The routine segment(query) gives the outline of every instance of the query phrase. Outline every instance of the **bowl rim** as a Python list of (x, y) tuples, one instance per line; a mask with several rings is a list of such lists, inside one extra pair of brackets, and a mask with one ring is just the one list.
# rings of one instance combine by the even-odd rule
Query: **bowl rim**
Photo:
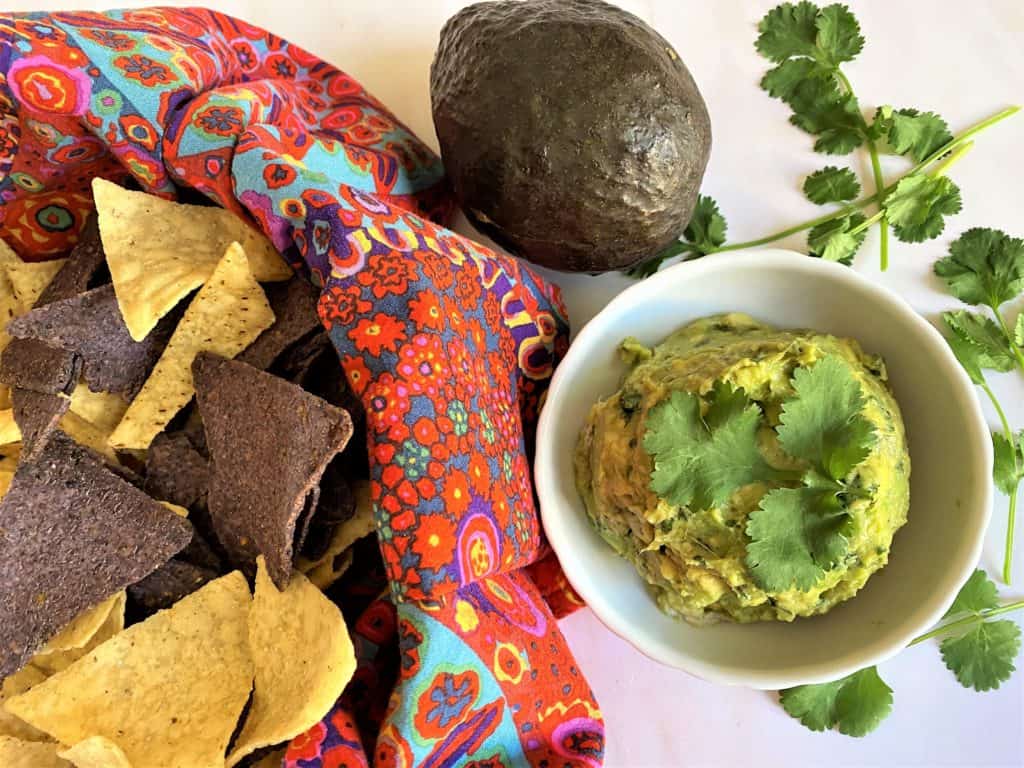
[[(685, 274), (689, 280), (725, 269), (781, 269), (807, 273), (857, 286), (874, 302), (886, 305), (915, 330), (918, 337), (932, 346), (947, 367), (960, 400), (967, 404), (970, 428), (964, 439), (972, 442), (982, 476), (990, 476), (993, 458), (990, 432), (976, 389), (940, 332), (899, 295), (849, 267), (785, 249), (767, 248), (716, 254), (670, 266), (659, 273), (661, 280), (646, 279), (624, 289), (582, 326), (554, 372), (538, 422), (534, 468), (534, 480), (544, 532), (557, 557), (574, 545), (559, 520), (570, 510), (556, 510), (549, 489), (555, 486), (555, 468), (562, 465), (554, 459), (555, 409), (551, 407), (570, 386), (570, 357), (590, 336), (598, 334), (609, 316), (619, 313), (625, 307), (642, 303), (647, 295), (663, 290), (656, 285)], [(710, 682), (769, 690), (833, 681), (865, 667), (884, 662), (904, 649), (912, 639), (935, 624), (948, 610), (961, 586), (972, 574), (980, 558), (992, 512), (993, 483), (984, 483), (979, 496), (964, 503), (975, 514), (974, 537), (961, 563), (947, 567), (948, 576), (929, 595), (930, 606), (919, 623), (890, 631), (869, 645), (832, 662), (818, 663), (779, 672), (738, 670), (703, 661), (634, 631), (592, 580), (563, 567), (566, 578), (603, 625), (652, 660), (683, 671)]]

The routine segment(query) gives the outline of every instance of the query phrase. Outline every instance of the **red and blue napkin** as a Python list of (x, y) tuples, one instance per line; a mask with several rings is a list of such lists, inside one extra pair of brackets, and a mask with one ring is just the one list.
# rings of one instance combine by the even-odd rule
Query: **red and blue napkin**
[(155, 8), (95, 13), (0, 15), (0, 236), (26, 260), (49, 259), (70, 249), (92, 207), (90, 179), (133, 180), (147, 191), (172, 198), (188, 187), (254, 222), (322, 291), (319, 308), (351, 387), (366, 406), (372, 489), (383, 568), (379, 594), (362, 579), (344, 604), (359, 658), (357, 674), (328, 716), (289, 745), (287, 768), (378, 766), (596, 766), (602, 763), (604, 722), (555, 620), (580, 604), (542, 542), (530, 474), (533, 433), (545, 388), (568, 339), (566, 315), (557, 290), (514, 259), (495, 253), (436, 224), (453, 208), (439, 159), (352, 78), (315, 56), (255, 26), (209, 10)]

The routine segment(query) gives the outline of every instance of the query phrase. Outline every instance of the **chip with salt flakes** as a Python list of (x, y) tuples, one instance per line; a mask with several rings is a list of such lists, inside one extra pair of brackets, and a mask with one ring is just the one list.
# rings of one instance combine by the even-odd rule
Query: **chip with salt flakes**
[(109, 439), (115, 448), (147, 449), (153, 439), (188, 402), (195, 392), (191, 366), (199, 352), (208, 351), (229, 358), (235, 357), (259, 336), (275, 319), (264, 292), (250, 270), (246, 253), (238, 243), (231, 243), (213, 273), (191, 302), (152, 372)]
[(210, 278), (227, 247), (236, 240), (249, 256), (253, 275), (260, 281), (287, 280), (293, 273), (267, 238), (230, 211), (221, 208), (180, 204), (140, 192), (130, 191), (102, 179), (93, 179), (93, 188), (103, 246), (121, 311), (132, 338), (139, 342), (186, 295)]
[(284, 590), (279, 591), (269, 576), (264, 557), (258, 557), (254, 599), (249, 614), (248, 633), (255, 669), (255, 683), (251, 707), (227, 762), (230, 767), (255, 750), (280, 743), (304, 732), (323, 717), (341, 694), (355, 671), (356, 661), (353, 647), (341, 611), (301, 574), (294, 573)]
[(246, 580), (238, 571), (211, 582), (174, 605), (119, 633), (70, 667), (7, 702), (8, 711), (67, 745), (100, 735), (120, 748), (133, 768), (203, 768), (223, 764), (225, 751), (251, 691), (254, 669), (246, 630), (252, 600)]
[(59, 745), (55, 744), (20, 740), (9, 736), (0, 736), (0, 765), (4, 768), (72, 768), (71, 764), (58, 756)]
[(121, 749), (113, 742), (101, 736), (94, 736), (79, 742), (73, 746), (58, 753), (60, 757), (70, 762), (77, 768), (132, 768), (131, 764)]
[(18, 314), (26, 313), (31, 309), (37, 300), (66, 262), (66, 258), (51, 261), (39, 262), (9, 263), (3, 265), (17, 301), (19, 309)]

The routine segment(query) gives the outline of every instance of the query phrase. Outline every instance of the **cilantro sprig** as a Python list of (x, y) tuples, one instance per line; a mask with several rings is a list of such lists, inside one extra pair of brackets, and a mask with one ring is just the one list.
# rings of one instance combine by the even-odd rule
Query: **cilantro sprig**
[(1024, 475), (1024, 451), (1021, 433), (1014, 434), (1002, 406), (989, 386), (984, 374), (985, 369), (1005, 372), (1017, 368), (1024, 372), (1024, 318), (1020, 315), (1012, 329), (1006, 319), (1003, 306), (1024, 293), (1024, 240), (1014, 238), (999, 230), (986, 228), (974, 228), (967, 231), (951, 245), (949, 254), (935, 263), (934, 273), (944, 280), (951, 294), (966, 304), (987, 309), (978, 311), (961, 310), (944, 312), (942, 318), (947, 329), (950, 347), (973, 382), (985, 392), (999, 417), (1002, 431), (993, 434), (994, 458), (993, 474), (996, 487), (1010, 498), (1002, 578), (1005, 583), (1010, 583), (1017, 500), (1020, 483)]
[[(818, 217), (753, 240), (726, 244), (726, 222), (714, 200), (702, 195), (681, 240), (628, 272), (643, 278), (656, 272), (667, 259), (681, 255), (686, 259), (769, 244), (807, 230), (810, 255), (849, 265), (865, 239), (866, 230), (877, 223), (880, 230), (880, 259), (882, 271), (888, 267), (889, 229), (901, 241), (915, 243), (935, 238), (944, 230), (945, 218), (961, 211), (960, 190), (944, 174), (968, 149), (974, 136), (1019, 111), (1020, 107), (1009, 107), (954, 136), (943, 118), (934, 112), (881, 105), (868, 120), (842, 66), (860, 55), (865, 43), (858, 21), (845, 5), (834, 4), (821, 8), (808, 1), (782, 4), (768, 12), (760, 23), (756, 49), (774, 65), (759, 83), (769, 95), (785, 102), (791, 110), (790, 122), (813, 136), (816, 152), (840, 157), (864, 146), (870, 158), (873, 193), (855, 200), (861, 189), (854, 170), (830, 165), (810, 174), (803, 183), (806, 196), (815, 204), (844, 204)], [(915, 164), (894, 181), (886, 185), (879, 156), (885, 152), (906, 157)], [(866, 217), (861, 211), (875, 205), (877, 212)], [(701, 236), (713, 230), (715, 237)]]
[[(995, 585), (982, 570), (976, 570), (960, 590), (953, 604), (937, 627), (911, 641), (908, 648), (936, 637), (943, 638), (939, 647), (942, 660), (962, 686), (981, 692), (996, 689), (1015, 672), (1015, 660), (1021, 648), (1021, 629), (1015, 622), (997, 617), (1024, 608), (1024, 600), (1000, 605)], [(873, 665), (834, 682), (798, 686), (780, 692), (780, 701), (785, 711), (811, 730), (820, 731), (836, 728), (845, 735), (863, 736), (875, 729), (892, 712), (893, 692), (880, 676)]]

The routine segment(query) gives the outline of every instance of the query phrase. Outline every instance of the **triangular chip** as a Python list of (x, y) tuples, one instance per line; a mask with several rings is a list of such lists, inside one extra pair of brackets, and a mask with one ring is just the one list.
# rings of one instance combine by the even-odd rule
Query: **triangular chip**
[(130, 406), (109, 440), (115, 448), (146, 449), (152, 440), (191, 399), (194, 391), (191, 363), (201, 351), (210, 351), (226, 357), (235, 357), (274, 322), (274, 317), (263, 291), (250, 271), (246, 255), (238, 243), (231, 243), (210, 278), (189, 305), (149, 378)]
[(105, 468), (99, 458), (58, 430), (48, 438), (35, 460), (20, 463), (9, 491), (0, 502), (0, 654), (0, 678), (18, 670), (41, 647), (79, 614), (152, 572), (190, 542), (192, 526)]
[(140, 192), (126, 190), (108, 181), (97, 178), (92, 181), (102, 241), (113, 283), (125, 322), (133, 339), (142, 340), (179, 301), (209, 278), (229, 245), (237, 241), (249, 256), (253, 275), (260, 281), (286, 280), (294, 274), (267, 238), (233, 213), (221, 208), (180, 204)]
[(77, 768), (132, 768), (131, 764), (121, 749), (113, 742), (101, 736), (93, 736), (80, 742), (69, 748), (59, 752), (59, 756), (73, 764)]
[(248, 634), (255, 667), (255, 682), (251, 707), (227, 763), (230, 767), (255, 750), (287, 741), (311, 727), (324, 716), (339, 697), (355, 671), (356, 661), (353, 647), (341, 611), (301, 574), (294, 573), (286, 589), (279, 591), (269, 577), (264, 559), (259, 557), (254, 597), (249, 617)]
[(6, 710), (5, 701), (19, 695), (45, 680), (49, 674), (31, 664), (0, 681), (0, 737), (7, 736), (26, 741), (49, 741), (50, 737), (42, 731), (35, 728)]
[(65, 258), (42, 262), (27, 262), (15, 264), (11, 263), (3, 265), (9, 279), (20, 308), (20, 314), (30, 310), (66, 262)]
[(318, 290), (302, 277), (296, 276), (289, 281), (269, 286), (266, 290), (267, 297), (276, 318), (274, 324), (260, 335), (251, 346), (238, 356), (239, 360), (262, 370), (267, 369), (284, 350), (310, 333), (322, 329), (317, 310)]
[(0, 736), (0, 765), (4, 768), (72, 768), (72, 764), (59, 757), (57, 753), (59, 748), (58, 744), (24, 741), (8, 736)]
[(59, 394), (48, 394), (17, 388), (12, 391), (12, 410), (21, 435), (22, 455), (25, 460), (31, 460), (52, 431), (56, 428), (59, 422), (70, 406), (70, 401), (66, 396)]
[(20, 258), (14, 250), (4, 241), (0, 239), (0, 264), (18, 263), (22, 262)]
[(171, 607), (184, 597), (192, 593), (219, 575), (217, 572), (179, 559), (173, 558), (148, 576), (128, 588), (128, 594), (133, 604), (148, 613)]
[(253, 566), (257, 555), (264, 554), (273, 582), (283, 588), (291, 575), (294, 537), (297, 520), (331, 458), (343, 449), (352, 434), (352, 424), (348, 413), (288, 382), (242, 363), (203, 353), (194, 364), (197, 403), (203, 419), (213, 467), (208, 506), (219, 541), (237, 566)]
[(105, 275), (105, 256), (99, 234), (97, 215), (93, 213), (89, 217), (77, 243), (72, 250), (68, 259), (39, 296), (33, 306), (38, 307), (83, 293), (95, 282), (109, 282), (109, 277)]
[(128, 407), (128, 402), (119, 395), (102, 391), (92, 391), (85, 383), (79, 383), (71, 395), (70, 410), (95, 426), (99, 429), (108, 433), (112, 432), (120, 421)]
[(12, 338), (37, 339), (54, 347), (76, 353), (82, 359), (84, 380), (93, 391), (123, 393), (130, 399), (139, 391), (162, 352), (177, 323), (178, 312), (172, 312), (162, 319), (145, 339), (137, 342), (129, 334), (119, 309), (113, 286), (105, 285), (87, 292), (34, 309), (10, 322), (7, 331)]
[(15, 678), (29, 669), (35, 669), (49, 676), (63, 670), (120, 632), (124, 629), (127, 599), (126, 592), (122, 591), (113, 596), (109, 611), (103, 623), (84, 645), (76, 648), (36, 654), (25, 668), (15, 674)]
[(116, 744), (135, 768), (200, 767), (223, 765), (224, 753), (250, 693), (254, 671), (247, 635), (247, 621), (251, 600), (248, 584), (238, 571), (209, 583), (170, 608), (126, 629), (62, 672), (7, 702), (9, 711), (67, 745), (99, 735)]
[(78, 381), (81, 370), (81, 360), (75, 353), (49, 345), (36, 339), (12, 339), (0, 356), (0, 382), (12, 388), (21, 388), (51, 394), (63, 393), (68, 394), (73, 390)]
[(114, 608), (121, 598), (121, 593), (118, 593), (80, 614), (48, 641), (39, 653), (50, 653), (78, 648), (87, 644), (105, 622)]

